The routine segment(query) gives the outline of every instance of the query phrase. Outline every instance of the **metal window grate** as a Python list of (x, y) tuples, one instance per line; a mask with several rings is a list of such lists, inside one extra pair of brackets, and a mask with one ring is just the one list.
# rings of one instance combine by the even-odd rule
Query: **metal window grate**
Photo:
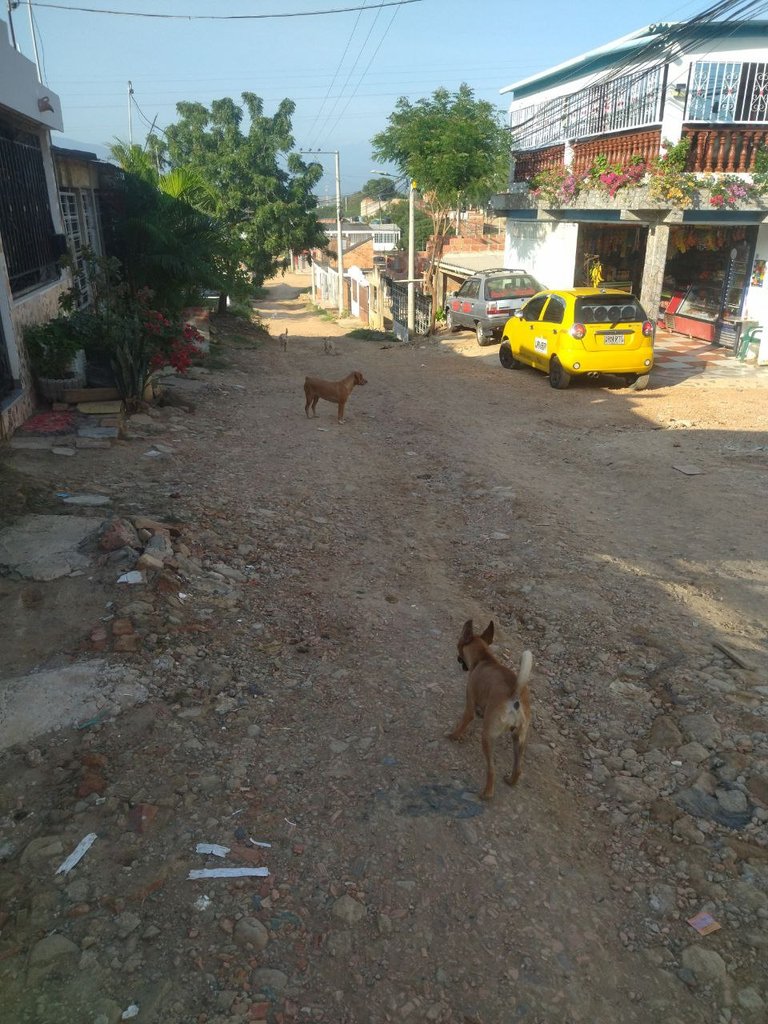
[(12, 293), (16, 295), (58, 277), (56, 246), (40, 140), (32, 133), (16, 129), (8, 121), (0, 121), (0, 229), (9, 275)]
[(693, 67), (687, 99), (685, 121), (690, 122), (713, 123), (768, 123), (768, 63), (714, 62), (697, 62)]

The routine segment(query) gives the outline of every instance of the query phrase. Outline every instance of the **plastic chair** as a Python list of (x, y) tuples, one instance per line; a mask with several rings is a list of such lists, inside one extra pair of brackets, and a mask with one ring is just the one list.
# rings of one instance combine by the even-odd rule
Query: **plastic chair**
[(757, 325), (744, 332), (740, 342), (736, 353), (738, 360), (744, 362), (749, 354), (751, 347), (759, 348), (762, 332), (762, 325)]

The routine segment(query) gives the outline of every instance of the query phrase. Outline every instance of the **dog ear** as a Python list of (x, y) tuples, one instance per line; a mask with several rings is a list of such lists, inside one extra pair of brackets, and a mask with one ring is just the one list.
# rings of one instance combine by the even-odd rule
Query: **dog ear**
[(471, 619), (465, 622), (459, 640), (459, 645), (463, 646), (470, 643), (473, 638), (473, 620)]
[(494, 623), (492, 619), (486, 628), (481, 635), (481, 639), (488, 645), (492, 643), (494, 635)]

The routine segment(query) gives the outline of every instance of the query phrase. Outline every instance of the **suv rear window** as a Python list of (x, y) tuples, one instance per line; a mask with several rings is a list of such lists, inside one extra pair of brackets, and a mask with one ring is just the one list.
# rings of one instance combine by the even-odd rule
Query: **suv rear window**
[(537, 281), (528, 275), (522, 274), (508, 274), (486, 279), (484, 296), (485, 300), (516, 298), (526, 298), (531, 296), (542, 289)]
[(647, 319), (644, 311), (638, 302), (630, 296), (602, 295), (598, 297), (587, 297), (577, 298), (575, 305), (575, 321), (588, 324), (636, 322), (642, 322)]

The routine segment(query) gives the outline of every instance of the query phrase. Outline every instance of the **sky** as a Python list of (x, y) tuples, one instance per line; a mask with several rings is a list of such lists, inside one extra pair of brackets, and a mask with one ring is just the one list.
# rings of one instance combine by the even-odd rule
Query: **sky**
[[(356, 192), (376, 169), (392, 169), (372, 161), (370, 139), (385, 126), (401, 95), (414, 102), (442, 87), (452, 91), (465, 81), (477, 96), (505, 112), (509, 98), (498, 94), (501, 88), (653, 22), (685, 20), (708, 6), (708, 0), (649, 0), (637, 10), (613, 0), (591, 0), (588, 5), (561, 0), (535, 4), (527, 0), (419, 0), (378, 8), (374, 6), (387, 0), (31, 0), (43, 80), (61, 98), (65, 131), (54, 134), (54, 144), (103, 151), (116, 138), (129, 139), (128, 81), (133, 86), (132, 119), (133, 141), (142, 144), (153, 121), (161, 128), (176, 120), (176, 102), (193, 101), (209, 106), (212, 100), (251, 91), (264, 98), (265, 114), (272, 114), (283, 97), (296, 102), (293, 131), (297, 149), (338, 151), (342, 194)], [(12, 16), (18, 46), (29, 59), (34, 58), (27, 0), (22, 0)], [(334, 155), (317, 155), (327, 170), (318, 190), (321, 197), (334, 195)], [(180, 16), (168, 19), (79, 12), (77, 8)], [(250, 20), (193, 20), (192, 16), (215, 15), (284, 15)], [(0, 18), (8, 23), (7, 4), (1, 4)], [(347, 8), (364, 8), (336, 13), (308, 14)]]

